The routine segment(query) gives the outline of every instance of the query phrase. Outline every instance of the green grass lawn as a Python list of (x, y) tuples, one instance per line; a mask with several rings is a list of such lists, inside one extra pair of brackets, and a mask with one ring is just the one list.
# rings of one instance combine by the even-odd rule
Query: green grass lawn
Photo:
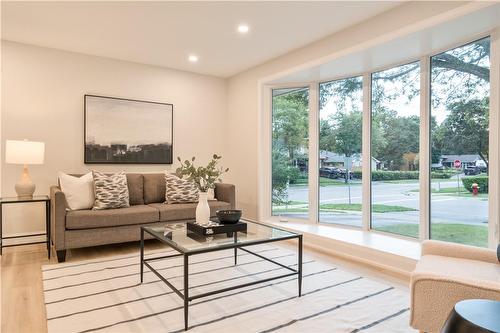
[[(320, 204), (320, 211), (331, 211), (335, 210), (344, 211), (362, 211), (362, 204)], [(416, 211), (416, 209), (411, 208), (402, 206), (398, 206), (377, 204), (373, 204), (372, 207), (374, 213), (402, 212), (411, 211)], [(304, 213), (308, 211), (308, 207), (287, 207), (282, 206), (273, 208), (274, 213), (284, 212), (297, 213)]]
[[(380, 182), (386, 183), (401, 184), (418, 184), (420, 180), (416, 179), (407, 179), (405, 180), (395, 180), (377, 181)], [(431, 183), (444, 183), (455, 182), (456, 184), (456, 178), (455, 180), (451, 179), (431, 179)]]
[[(401, 206), (390, 205), (376, 204), (372, 204), (372, 209), (374, 213), (402, 212), (411, 211), (415, 211), (417, 210), (412, 208)], [(336, 210), (357, 211), (362, 211), (362, 204), (320, 204), (320, 210)]]
[[(320, 177), (319, 182), (320, 182), (320, 186), (347, 186), (347, 185), (344, 180), (340, 179), (333, 179), (322, 177)], [(306, 179), (298, 179), (296, 183), (294, 184), (289, 185), (291, 186), (304, 186), (308, 185), (308, 180)], [(359, 180), (351, 180), (350, 183), (351, 186), (357, 186), (361, 185), (361, 181)]]
[[(474, 196), (473, 197), (472, 193), (467, 190), (462, 186), (460, 187), (450, 187), (442, 188), (438, 190), (437, 188), (432, 188), (431, 193), (434, 194), (440, 194), (450, 196), (470, 197), (472, 198), (476, 197), (477, 198), (488, 198), (488, 194), (486, 193), (479, 193), (478, 195)], [(419, 192), (418, 188), (413, 190), (408, 191), (410, 192)]]
[(394, 184), (411, 184), (415, 183), (416, 184), (420, 181), (417, 179), (403, 179), (401, 180), (386, 180), (372, 181), (375, 182), (385, 183)]
[[(459, 243), (483, 247), (487, 247), (488, 243), (488, 229), (486, 225), (472, 225), (458, 224), (434, 223), (431, 227), (431, 231), (432, 239)], [(418, 224), (396, 224), (394, 225), (390, 225), (378, 227), (375, 230), (399, 234), (412, 237), (418, 237)]]

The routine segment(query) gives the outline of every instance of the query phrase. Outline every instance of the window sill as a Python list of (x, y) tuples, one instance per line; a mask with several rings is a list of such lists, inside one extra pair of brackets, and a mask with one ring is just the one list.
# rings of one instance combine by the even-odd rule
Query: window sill
[(326, 251), (343, 258), (359, 262), (408, 277), (420, 258), (421, 248), (420, 242), (416, 240), (406, 239), (399, 237), (371, 231), (367, 231), (334, 225), (316, 224), (301, 222), (281, 222), (269, 220), (264, 223), (304, 234), (305, 241), (305, 245), (321, 251)]

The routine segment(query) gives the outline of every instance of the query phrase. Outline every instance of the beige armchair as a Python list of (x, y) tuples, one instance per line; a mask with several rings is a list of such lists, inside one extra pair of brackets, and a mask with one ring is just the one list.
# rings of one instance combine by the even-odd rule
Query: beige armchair
[(500, 300), (500, 266), (495, 251), (476, 247), (430, 240), (422, 243), (422, 256), (411, 276), (411, 308), (410, 325), (414, 328), (424, 332), (439, 332), (453, 307), (458, 301), (466, 299), (491, 299)]

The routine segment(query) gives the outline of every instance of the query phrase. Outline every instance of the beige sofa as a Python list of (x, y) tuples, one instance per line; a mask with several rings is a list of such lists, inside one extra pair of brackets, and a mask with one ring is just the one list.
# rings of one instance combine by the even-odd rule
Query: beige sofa
[(500, 265), (495, 251), (476, 247), (430, 240), (423, 242), (421, 258), (411, 276), (411, 312), (410, 323), (412, 327), (424, 332), (440, 332), (450, 312), (458, 301), (466, 299), (489, 299), (500, 300)]
[[(59, 263), (65, 261), (66, 250), (78, 248), (140, 240), (140, 226), (149, 225), (161, 225), (194, 220), (196, 203), (176, 204), (165, 204), (165, 192), (166, 186), (164, 174), (160, 173), (152, 174), (129, 173), (127, 177), (130, 207), (117, 209), (103, 210), (82, 210), (72, 211), (68, 210), (65, 196), (58, 186), (52, 186), (50, 190), (51, 204), (51, 233), (52, 241), (56, 251)], [(235, 185), (218, 183), (215, 189), (215, 197), (218, 201), (209, 201), (211, 216), (215, 216), (215, 212), (220, 209), (235, 209)]]

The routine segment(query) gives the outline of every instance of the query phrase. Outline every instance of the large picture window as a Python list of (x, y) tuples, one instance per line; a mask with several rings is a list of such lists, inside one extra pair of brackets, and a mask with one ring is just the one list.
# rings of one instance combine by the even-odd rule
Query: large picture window
[(420, 90), (420, 64), (416, 62), (372, 74), (371, 145), (371, 186), (372, 190), (371, 207), (371, 227), (374, 229), (418, 238), (419, 214), (419, 152), (420, 106), (419, 100)]
[[(499, 127), (497, 117), (490, 117), (490, 67), (500, 65), (490, 58), (490, 37), (486, 37), (416, 61), (382, 70), (366, 72), (361, 75), (277, 89), (272, 89), (272, 156), (263, 157), (272, 164), (272, 196), (271, 215), (308, 220), (314, 218), (316, 222), (350, 226), (419, 239), (433, 239), (484, 247), (497, 244), (488, 230), (496, 230), (497, 212), (489, 207), (489, 191), (497, 198), (496, 187), (489, 189), (489, 172), (498, 169), (498, 165), (490, 165), (490, 143), (493, 164), (498, 160), (496, 137), (490, 142), (489, 127)], [(491, 94), (499, 94), (497, 89), (491, 89)], [(309, 143), (316, 150), (308, 152)], [(314, 159), (309, 166), (309, 156)]]
[(308, 128), (309, 124), (309, 93), (308, 88), (273, 89), (272, 106), (272, 215), (307, 219), (309, 210), (308, 169), (309, 156), (308, 152), (309, 132)]
[(362, 227), (362, 196), (361, 175), (362, 157), (361, 153), (362, 143), (362, 117), (363, 113), (362, 88), (362, 77), (355, 77), (320, 84), (319, 135), (319, 222), (334, 223)]
[(488, 246), (488, 190), (489, 152), (489, 98), (490, 38), (485, 38), (431, 57), (431, 173), (431, 215), (430, 238), (480, 246)]

